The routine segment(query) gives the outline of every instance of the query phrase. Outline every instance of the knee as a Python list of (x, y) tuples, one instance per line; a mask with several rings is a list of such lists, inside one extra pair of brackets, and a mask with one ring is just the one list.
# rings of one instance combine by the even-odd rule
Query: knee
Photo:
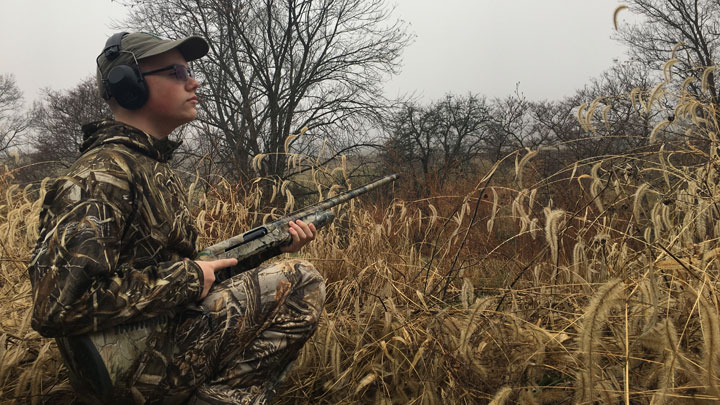
[(306, 301), (317, 310), (318, 318), (324, 305), (326, 295), (325, 282), (324, 278), (319, 272), (313, 264), (305, 260), (294, 260), (292, 265), (296, 272), (299, 274), (302, 281), (299, 286)]
[[(324, 305), (326, 294), (324, 277), (318, 271), (313, 264), (305, 260), (295, 259), (290, 259), (278, 263), (282, 273), (284, 274), (283, 280), (287, 281), (288, 295), (285, 305), (301, 313), (306, 322), (315, 326), (320, 318)], [(276, 288), (284, 288), (281, 281)], [(276, 297), (280, 295), (276, 293)]]
[(315, 266), (310, 262), (306, 260), (296, 259), (292, 261), (292, 266), (301, 274), (303, 279), (313, 283), (321, 283), (324, 287), (324, 278), (319, 272)]

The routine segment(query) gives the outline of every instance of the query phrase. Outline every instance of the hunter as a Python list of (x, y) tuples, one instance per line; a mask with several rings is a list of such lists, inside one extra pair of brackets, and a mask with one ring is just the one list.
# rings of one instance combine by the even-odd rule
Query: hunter
[(45, 337), (55, 338), (68, 370), (70, 382), (80, 400), (89, 403), (117, 403), (264, 404), (270, 399), (308, 338), (315, 332), (326, 294), (323, 278), (309, 262), (293, 259), (260, 266), (263, 261), (281, 252), (296, 252), (314, 238), (317, 229), (300, 221), (290, 223), (291, 244), (256, 259), (256, 268), (215, 284), (215, 271), (237, 265), (237, 260), (196, 261), (198, 232), (191, 215), (185, 189), (168, 163), (179, 143), (168, 138), (172, 131), (196, 118), (198, 83), (187, 64), (209, 53), (208, 42), (196, 35), (173, 41), (145, 33), (118, 33), (110, 38), (96, 60), (99, 92), (109, 105), (115, 119), (85, 124), (81, 155), (64, 176), (49, 181), (40, 216), (40, 234), (28, 270), (32, 285), (33, 300), (32, 327)]

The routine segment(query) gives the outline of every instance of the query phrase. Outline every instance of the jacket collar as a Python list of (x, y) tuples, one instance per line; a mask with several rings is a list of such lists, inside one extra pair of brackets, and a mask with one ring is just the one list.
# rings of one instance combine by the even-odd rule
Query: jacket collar
[(104, 120), (86, 124), (82, 127), (83, 135), (83, 142), (79, 150), (83, 154), (90, 150), (106, 144), (120, 144), (128, 147), (161, 162), (166, 162), (171, 159), (173, 152), (183, 143), (172, 141), (166, 138), (161, 140), (153, 137), (145, 132), (129, 125), (113, 120)]

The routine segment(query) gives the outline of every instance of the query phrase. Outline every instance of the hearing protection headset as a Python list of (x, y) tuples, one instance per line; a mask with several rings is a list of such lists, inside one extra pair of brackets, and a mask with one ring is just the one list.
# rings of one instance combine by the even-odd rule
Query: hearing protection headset
[(107, 40), (104, 50), (98, 58), (103, 55), (110, 62), (114, 60), (122, 53), (130, 53), (134, 61), (134, 65), (123, 64), (114, 66), (102, 80), (104, 92), (103, 97), (107, 100), (114, 97), (119, 105), (124, 108), (130, 110), (135, 110), (140, 108), (147, 102), (149, 95), (148, 87), (141, 72), (140, 72), (138, 63), (134, 53), (130, 51), (121, 50), (121, 40), (129, 32), (121, 32), (113, 35)]

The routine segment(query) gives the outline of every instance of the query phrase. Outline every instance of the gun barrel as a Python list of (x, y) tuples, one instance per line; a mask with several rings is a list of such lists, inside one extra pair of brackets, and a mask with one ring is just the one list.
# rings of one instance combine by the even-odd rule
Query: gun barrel
[(304, 216), (316, 210), (326, 210), (343, 203), (358, 196), (383, 185), (396, 180), (399, 178), (399, 174), (392, 174), (363, 186), (349, 190), (336, 196), (329, 198), (302, 210), (289, 215), (290, 220)]

